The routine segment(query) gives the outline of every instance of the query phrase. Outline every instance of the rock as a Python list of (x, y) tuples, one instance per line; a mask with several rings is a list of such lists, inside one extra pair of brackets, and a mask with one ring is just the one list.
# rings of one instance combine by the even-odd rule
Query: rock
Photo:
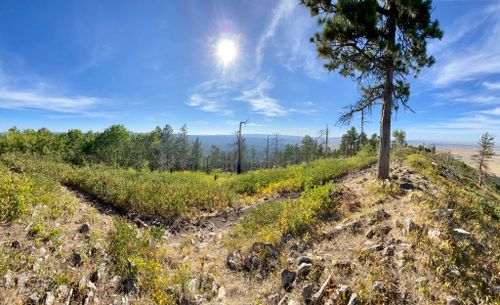
[(461, 304), (459, 300), (456, 298), (452, 296), (448, 295), (447, 297), (446, 295), (446, 305), (459, 305)]
[(350, 230), (352, 233), (356, 233), (361, 229), (362, 225), (360, 221), (355, 220), (350, 222), (338, 224), (335, 228), (338, 231)]
[(300, 303), (295, 300), (291, 299), (288, 303), (288, 305), (300, 305)]
[(87, 287), (87, 281), (85, 277), (86, 276), (82, 276), (80, 280), (79, 281), (78, 286), (78, 290), (80, 291), (84, 291)]
[(40, 301), (40, 299), (39, 295), (35, 292), (36, 293), (33, 293), (28, 297), (27, 302), (28, 305), (38, 305)]
[(119, 276), (118, 275), (114, 276), (111, 280), (111, 283), (112, 287), (116, 288), (114, 289), (119, 289), (120, 287), (120, 283), (122, 282), (122, 278)]
[(370, 218), (369, 222), (370, 224), (374, 224), (381, 221), (389, 218), (391, 216), (382, 208), (381, 208), (370, 214)]
[(434, 210), (434, 211), (436, 214), (436, 218), (440, 220), (443, 219), (451, 217), (453, 213), (453, 209), (442, 209), (438, 210)]
[(241, 269), (241, 254), (239, 249), (236, 249), (228, 254), (226, 262), (227, 265), (230, 270), (237, 271)]
[(373, 285), (373, 290), (377, 291), (381, 291), (385, 288), (384, 287), (383, 283), (379, 281), (375, 281)]
[(394, 254), (395, 247), (391, 245), (392, 246), (388, 246), (385, 248), (384, 249), (382, 253), (383, 256), (393, 256)]
[(78, 251), (74, 251), (72, 257), (72, 261), (74, 266), (81, 266), (83, 263), (83, 258), (80, 252)]
[(406, 182), (401, 184), (400, 185), (400, 189), (407, 191), (409, 191), (417, 188), (416, 186), (411, 183)]
[(8, 270), (2, 277), (0, 281), (1, 287), (4, 288), (10, 288), (14, 286), (14, 274), (12, 271)]
[(359, 303), (358, 299), (358, 295), (355, 293), (353, 293), (350, 298), (348, 304), (349, 305), (357, 305)]
[(310, 300), (312, 296), (313, 290), (314, 285), (310, 283), (308, 284), (307, 284), (302, 288), (301, 293), (302, 298), (306, 301)]
[(222, 286), (220, 287), (219, 287), (217, 295), (217, 299), (219, 300), (223, 300), (225, 298), (226, 294), (225, 288)]
[(138, 292), (138, 288), (137, 281), (134, 277), (129, 276), (124, 282), (123, 285), (123, 289), (126, 294), (135, 294)]
[(377, 235), (381, 236), (383, 235), (387, 235), (391, 230), (392, 229), (391, 226), (387, 225), (384, 225), (377, 228)]
[(348, 285), (341, 284), (336, 290), (336, 298), (340, 298), (342, 300), (347, 300), (349, 296), (350, 292), (350, 289)]
[(259, 268), (260, 262), (260, 258), (257, 256), (253, 254), (251, 254), (245, 258), (244, 265), (246, 271), (252, 271)]
[(494, 296), (500, 295), (500, 286), (498, 285), (493, 285), (491, 289)]
[(291, 271), (287, 269), (283, 269), (281, 272), (280, 277), (281, 275), (281, 287), (287, 291), (291, 290), (291, 289), (296, 277), (296, 273)]
[(306, 256), (303, 256), (299, 257), (296, 261), (296, 265), (299, 266), (304, 263), (311, 264), (313, 263), (313, 261), (310, 257)]
[(312, 264), (308, 263), (303, 263), (298, 267), (297, 272), (298, 276), (301, 277), (305, 277), (309, 273), (312, 268)]
[(463, 237), (467, 237), (471, 236), (471, 233), (467, 231), (460, 228), (453, 229), (453, 231), (458, 235)]
[(377, 244), (379, 243), (375, 244), (374, 244), (366, 247), (365, 249), (372, 252), (380, 251), (384, 249), (383, 244)]
[(101, 268), (99, 268), (93, 272), (90, 277), (90, 281), (93, 283), (98, 283), (102, 276), (102, 273)]
[(427, 233), (429, 239), (433, 241), (439, 241), (440, 239), (441, 232), (437, 229), (429, 229)]
[(68, 291), (69, 291), (67, 286), (65, 285), (59, 285), (55, 292), (57, 298), (60, 299), (64, 299), (68, 295)]
[(90, 232), (90, 225), (87, 223), (83, 223), (85, 224), (82, 224), (78, 230), (78, 232), (82, 234), (86, 234)]
[(21, 247), (21, 243), (17, 240), (15, 240), (11, 243), (11, 247), (15, 249), (19, 249)]
[(404, 221), (403, 228), (403, 235), (407, 235), (414, 231), (416, 231), (417, 228), (415, 224), (412, 219), (407, 219)]
[(373, 229), (369, 229), (365, 234), (365, 237), (369, 239), (371, 239), (375, 234), (375, 233)]
[(326, 289), (327, 289), (331, 282), (332, 278), (332, 277), (330, 274), (325, 281), (323, 283), (319, 290), (311, 297), (312, 303), (316, 303), (320, 300), (322, 299)]
[(44, 299), (44, 304), (47, 305), (53, 305), (55, 301), (55, 297), (53, 293), (49, 291), (47, 292), (46, 293)]
[(17, 274), (16, 280), (16, 284), (17, 288), (21, 288), (25, 287), (27, 282), (28, 282), (29, 278), (29, 276), (27, 274), (23, 273), (18, 275)]
[(349, 260), (334, 260), (332, 264), (338, 268), (342, 268), (345, 269), (350, 268), (352, 264), (351, 263)]

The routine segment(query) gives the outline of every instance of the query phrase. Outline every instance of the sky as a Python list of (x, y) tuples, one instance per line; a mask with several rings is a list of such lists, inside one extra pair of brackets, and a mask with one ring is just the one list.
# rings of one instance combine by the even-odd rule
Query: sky
[[(346, 129), (335, 124), (345, 107), (360, 98), (354, 81), (325, 70), (309, 38), (318, 29), (317, 22), (297, 0), (197, 1), (150, 0), (144, 1), (0, 0), (0, 132), (15, 126), (21, 129), (46, 127), (54, 131), (65, 131), (73, 128), (100, 131), (113, 124), (122, 124), (132, 131), (143, 132), (170, 123), (176, 130), (186, 123), (190, 134), (234, 134), (240, 121), (248, 120), (244, 133), (266, 134), (308, 135), (317, 136), (328, 123), (332, 136), (340, 136)], [(406, 130), (409, 139), (463, 143), (477, 141), (482, 133), (489, 132), (500, 136), (500, 7), (500, 1), (454, 1), (434, 0), (432, 14), (444, 31), (443, 40), (429, 42), (428, 52), (436, 57), (436, 65), (422, 71), (416, 80), (411, 80), (410, 104), (414, 112), (400, 111), (394, 115), (393, 128)], [(220, 54), (220, 41), (229, 41), (235, 49), (234, 59), (229, 63)], [(366, 128), (367, 133), (378, 132), (379, 110), (375, 109)], [(352, 124), (359, 129), (360, 117), (355, 117)]]

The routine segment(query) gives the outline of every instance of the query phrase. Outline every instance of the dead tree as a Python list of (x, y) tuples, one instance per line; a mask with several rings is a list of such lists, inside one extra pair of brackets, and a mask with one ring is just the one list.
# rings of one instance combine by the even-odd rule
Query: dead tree
[(484, 180), (488, 173), (488, 163), (495, 154), (493, 150), (494, 144), (494, 137), (488, 133), (484, 133), (481, 137), (480, 141), (478, 142), (479, 146), (479, 150), (478, 152), (479, 156), (478, 160), (479, 182), (480, 187), (483, 184)]

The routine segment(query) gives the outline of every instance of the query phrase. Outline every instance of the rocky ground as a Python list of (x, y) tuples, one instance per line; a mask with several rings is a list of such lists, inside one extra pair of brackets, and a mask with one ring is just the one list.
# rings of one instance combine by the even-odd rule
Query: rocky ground
[[(441, 190), (430, 183), (428, 177), (413, 172), (400, 161), (393, 166), (393, 180), (382, 186), (375, 184), (375, 167), (350, 174), (338, 181), (343, 187), (337, 214), (321, 222), (301, 238), (284, 237), (281, 245), (254, 244), (250, 250), (228, 250), (226, 241), (230, 236), (231, 228), (246, 214), (246, 210), (233, 211), (197, 220), (176, 230), (164, 230), (163, 236), (155, 247), (167, 251), (169, 260), (190, 264), (189, 277), (180, 292), (176, 291), (177, 301), (183, 304), (288, 304), (359, 304), (360, 295), (368, 304), (462, 304), (458, 297), (447, 293), (447, 288), (423, 264), (429, 254), (421, 251), (417, 244), (417, 236), (426, 235), (431, 242), (439, 243), (441, 231), (433, 225), (433, 219), (438, 221), (453, 211), (446, 210), (428, 211), (428, 207), (420, 202), (422, 197), (438, 194)], [(106, 245), (108, 232), (120, 216), (105, 210), (80, 194), (62, 187), (62, 193), (71, 200), (64, 215), (44, 224), (42, 229), (35, 221), (37, 210), (26, 220), (3, 226), (0, 231), (0, 251), (14, 261), (0, 281), (0, 304), (146, 304), (145, 298), (138, 289), (136, 281), (118, 276), (112, 267)], [(128, 222), (139, 231), (146, 230), (149, 225), (129, 218)], [(467, 238), (470, 233), (456, 226), (456, 232)]]

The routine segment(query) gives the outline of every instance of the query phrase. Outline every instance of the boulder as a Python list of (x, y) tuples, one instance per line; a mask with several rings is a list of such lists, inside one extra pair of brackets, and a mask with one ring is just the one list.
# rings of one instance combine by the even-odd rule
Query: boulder
[(236, 249), (228, 254), (226, 262), (227, 267), (231, 270), (236, 271), (240, 270), (241, 268), (241, 263), (242, 259), (241, 258), (241, 254), (239, 249)]
[(281, 272), (280, 276), (281, 278), (281, 287), (287, 291), (290, 291), (292, 288), (292, 286), (296, 278), (296, 273), (287, 269), (283, 269)]
[(308, 263), (301, 263), (297, 270), (298, 277), (304, 277), (308, 275), (312, 268), (312, 264)]
[(302, 297), (306, 302), (310, 300), (312, 296), (314, 285), (310, 283), (308, 284), (304, 285), (301, 291), (301, 295)]

